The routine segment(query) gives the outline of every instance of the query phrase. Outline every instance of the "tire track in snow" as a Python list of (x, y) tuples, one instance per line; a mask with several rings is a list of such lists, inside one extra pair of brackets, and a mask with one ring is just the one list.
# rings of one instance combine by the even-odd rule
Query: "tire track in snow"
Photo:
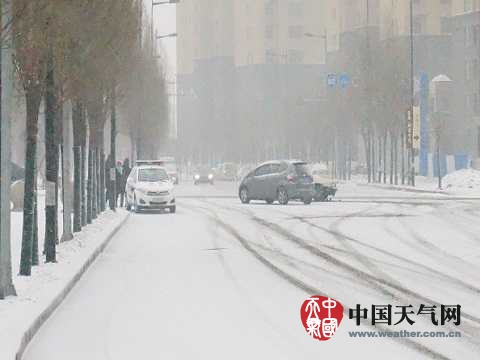
[[(269, 269), (280, 277), (296, 287), (304, 291), (309, 295), (314, 294), (318, 294), (324, 296), (328, 296), (321, 291), (284, 271), (254, 249), (248, 240), (242, 236), (229, 224), (221, 220), (217, 213), (211, 209), (193, 205), (195, 207), (206, 213), (214, 222), (237, 240), (248, 252)], [(409, 338), (396, 338), (394, 337), (389, 339), (396, 341), (420, 353), (433, 359), (442, 360), (449, 360), (450, 358), (424, 345)], [(378, 331), (389, 331), (389, 328), (377, 324), (375, 327), (368, 325)], [(344, 314), (348, 315), (347, 308), (344, 309)]]

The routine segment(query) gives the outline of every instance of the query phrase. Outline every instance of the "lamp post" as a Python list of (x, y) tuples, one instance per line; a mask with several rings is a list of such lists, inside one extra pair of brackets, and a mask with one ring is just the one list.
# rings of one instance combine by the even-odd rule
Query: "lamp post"
[(152, 0), (151, 11), (152, 22), (151, 27), (151, 36), (152, 48), (152, 52), (156, 51), (155, 50), (155, 46), (153, 46), (154, 42), (155, 35), (153, 34), (155, 33), (154, 26), (154, 10), (155, 6), (172, 4), (176, 4), (180, 3), (180, 0), (172, 0), (156, 1)]

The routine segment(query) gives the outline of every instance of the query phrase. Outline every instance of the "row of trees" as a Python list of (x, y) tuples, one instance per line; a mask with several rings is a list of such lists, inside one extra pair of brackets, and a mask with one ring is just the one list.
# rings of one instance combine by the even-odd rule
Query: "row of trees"
[[(3, 26), (2, 38), (10, 37), (13, 50), (13, 62), (18, 85), (25, 98), (26, 118), (25, 183), (20, 275), (30, 276), (32, 267), (39, 264), (37, 200), (37, 158), (39, 115), (42, 105), (45, 116), (45, 228), (43, 253), (47, 262), (56, 262), (56, 244), (72, 238), (72, 232), (80, 232), (85, 225), (93, 222), (106, 207), (105, 188), (110, 185), (110, 208), (115, 210), (115, 179), (108, 174), (116, 163), (117, 114), (120, 110), (125, 117), (137, 156), (142, 156), (142, 149), (147, 148), (149, 152), (154, 153), (166, 131), (168, 109), (164, 74), (154, 55), (155, 47), (150, 37), (143, 35), (142, 17), (143, 7), (141, 0), (105, 0), (101, 1), (81, 0), (12, 0), (2, 2), (2, 13), (11, 10), (11, 21)], [(65, 142), (73, 130), (73, 194), (65, 192), (70, 178), (66, 164), (71, 145)], [(63, 179), (65, 223), (61, 237), (58, 230), (59, 179)], [(105, 127), (108, 121), (111, 129), (109, 150), (105, 145)], [(73, 200), (73, 226), (71, 227), (68, 200)], [(9, 266), (4, 264), (0, 272), (7, 271)], [(8, 165), (2, 162), (2, 171)], [(5, 181), (2, 176), (2, 188)]]
[(329, 145), (332, 149), (330, 157), (335, 163), (336, 176), (345, 179), (350, 178), (352, 171), (352, 160), (360, 159), (360, 152), (363, 147), (366, 161), (366, 172), (369, 182), (388, 182), (392, 184), (405, 183), (409, 174), (408, 165), (408, 148), (406, 139), (407, 125), (407, 113), (411, 108), (411, 83), (410, 46), (408, 37), (399, 37), (380, 40), (376, 28), (364, 28), (349, 34), (348, 45), (331, 55), (328, 63), (339, 71), (349, 73), (350, 82), (345, 88), (328, 91), (326, 106), (328, 115), (326, 124), (333, 134)]

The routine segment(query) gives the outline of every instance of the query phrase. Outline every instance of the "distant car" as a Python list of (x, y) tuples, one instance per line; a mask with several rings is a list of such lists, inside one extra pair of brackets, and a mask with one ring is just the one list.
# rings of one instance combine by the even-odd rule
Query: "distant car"
[(125, 191), (126, 195), (127, 211), (132, 209), (136, 212), (149, 209), (153, 210), (157, 209), (168, 209), (172, 213), (176, 213), (176, 205), (174, 193), (174, 186), (165, 168), (157, 165), (140, 165), (133, 168), (127, 180)]
[(280, 204), (285, 205), (291, 200), (299, 200), (307, 204), (311, 203), (315, 193), (313, 178), (310, 173), (306, 162), (294, 160), (287, 160), (283, 161), (272, 161), (261, 164), (247, 175), (242, 181), (239, 187), (239, 195), (241, 202), (245, 204), (253, 200), (263, 200), (270, 204), (277, 200)]
[(210, 183), (212, 186), (214, 183), (214, 172), (211, 168), (204, 166), (203, 167), (199, 167), (194, 173), (193, 180), (194, 180), (194, 184), (197, 185), (203, 183)]

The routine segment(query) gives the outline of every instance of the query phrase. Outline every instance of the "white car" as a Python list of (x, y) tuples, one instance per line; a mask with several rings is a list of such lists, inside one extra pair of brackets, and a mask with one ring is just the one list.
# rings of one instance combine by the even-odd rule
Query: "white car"
[(168, 209), (172, 213), (176, 213), (176, 205), (174, 191), (174, 186), (165, 168), (157, 165), (141, 165), (133, 168), (127, 180), (126, 187), (126, 196), (127, 210), (133, 209), (136, 212), (149, 209)]

